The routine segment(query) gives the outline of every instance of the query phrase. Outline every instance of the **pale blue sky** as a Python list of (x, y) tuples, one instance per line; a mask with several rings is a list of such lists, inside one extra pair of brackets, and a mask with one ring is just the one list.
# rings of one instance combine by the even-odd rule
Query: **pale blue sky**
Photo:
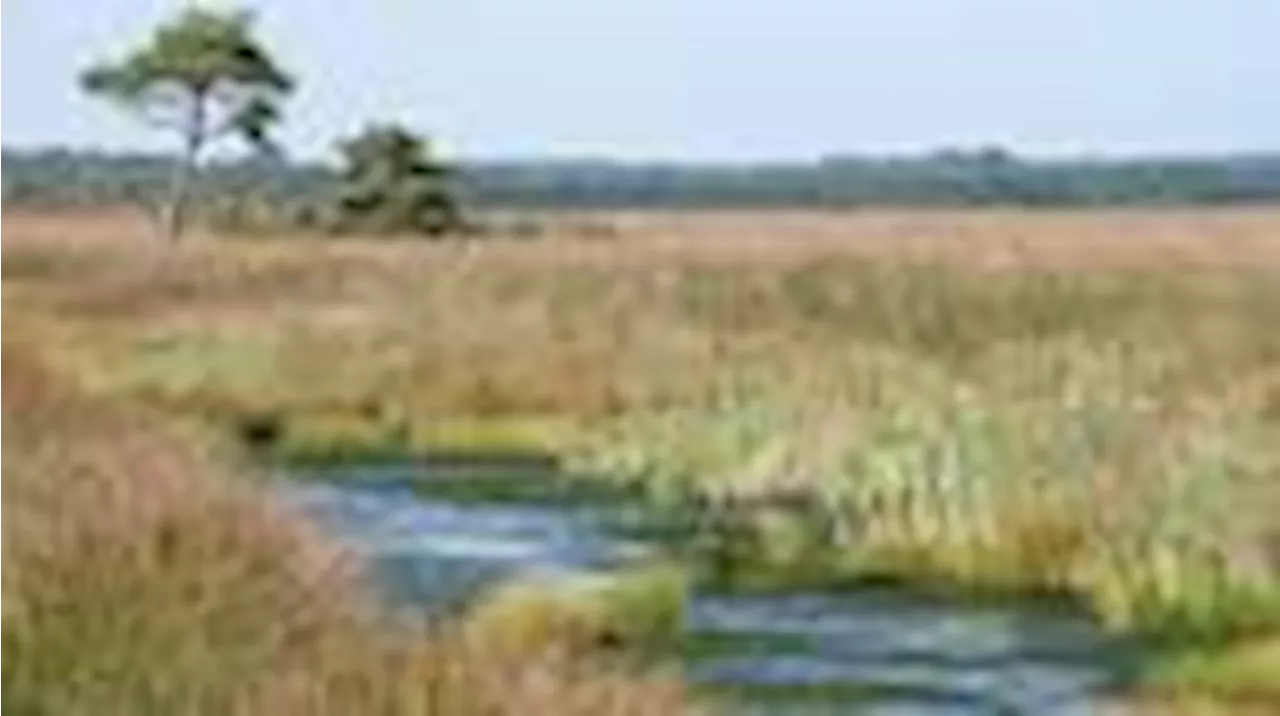
[[(913, 151), (954, 144), (1000, 143), (1032, 153), (1190, 151), (1280, 148), (1280, 0), (431, 0), (409, 1), (266, 0), (258, 2), (264, 35), (303, 81), (283, 137), (294, 152), (311, 155), (370, 117), (396, 117), (437, 135), (449, 152), (477, 156), (604, 155), (661, 158), (806, 158), (829, 152)], [(170, 0), (7, 0), (3, 16), (3, 140), (6, 145), (61, 143), (147, 148), (168, 146), (111, 109), (78, 96), (73, 86), (77, 68), (104, 51), (119, 50), (180, 4)]]

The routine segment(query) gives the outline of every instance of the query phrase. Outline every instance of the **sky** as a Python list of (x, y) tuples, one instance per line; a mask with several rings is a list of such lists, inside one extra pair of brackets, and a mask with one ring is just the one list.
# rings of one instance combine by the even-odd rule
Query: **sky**
[[(301, 80), (280, 136), (296, 156), (319, 157), (336, 138), (374, 119), (396, 119), (432, 135), (448, 154), (478, 158), (595, 157), (704, 160), (801, 159), (836, 153), (916, 152), (947, 146), (1001, 145), (1033, 155), (1124, 154), (1280, 150), (1280, 0), (445, 0), (262, 0), (246, 4), (259, 12), (261, 36)], [(168, 148), (174, 140), (138, 127), (129, 116), (77, 93), (77, 71), (96, 58), (120, 53), (183, 3), (170, 0), (6, 0), (2, 24), (2, 138), (5, 146), (64, 145), (151, 150)]]

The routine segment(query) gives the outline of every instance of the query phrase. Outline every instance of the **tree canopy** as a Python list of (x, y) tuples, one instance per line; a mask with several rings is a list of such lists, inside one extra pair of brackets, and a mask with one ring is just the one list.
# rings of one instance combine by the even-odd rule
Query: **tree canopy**
[(210, 141), (229, 135), (237, 136), (258, 151), (275, 152), (268, 130), (281, 119), (281, 105), (296, 84), (253, 33), (254, 15), (242, 10), (220, 11), (192, 6), (156, 28), (148, 39), (120, 58), (94, 64), (81, 74), (81, 87), (88, 93), (105, 98), (138, 114), (146, 124), (178, 132), (182, 139), (182, 152), (172, 179), (166, 207), (166, 233), (175, 238), (181, 231), (188, 183), (197, 168), (201, 152)]
[(405, 127), (395, 124), (376, 124), (338, 145), (343, 165), (338, 172), (338, 188), (335, 212), (335, 229), (379, 233), (414, 233), (437, 235), (457, 228), (460, 220), (457, 202), (451, 186), (453, 170), (433, 156), (429, 143)]

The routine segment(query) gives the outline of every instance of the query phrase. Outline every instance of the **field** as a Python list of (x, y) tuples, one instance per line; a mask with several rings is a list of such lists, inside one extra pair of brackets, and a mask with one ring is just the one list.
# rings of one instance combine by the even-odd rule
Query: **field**
[[(290, 519), (259, 516), (247, 448), (297, 460), (371, 459), (447, 447), (547, 450), (589, 473), (637, 486), (658, 504), (694, 503), (734, 521), (749, 572), (763, 580), (868, 575), (985, 594), (1056, 593), (1080, 600), (1107, 626), (1165, 644), (1143, 696), (1158, 704), (1280, 705), (1280, 359), (1280, 210), (1215, 211), (648, 214), (552, 217), (550, 236), (465, 242), (196, 236), (180, 246), (159, 246), (125, 216), (17, 216), (4, 219), (5, 398), (6, 560), (5, 688), (40, 694), (68, 672), (83, 680), (57, 694), (73, 713), (103, 688), (135, 688), (133, 704), (163, 704), (146, 683), (155, 668), (176, 692), (218, 688), (209, 674), (295, 673), (318, 689), (343, 668), (393, 681), (353, 689), (396, 691), (408, 677), (369, 665), (391, 658), (348, 613), (360, 597), (309, 586), (330, 573), (308, 554), (324, 544)], [(666, 712), (681, 699), (675, 685), (549, 663), (540, 658), (510, 667), (538, 672), (547, 713), (598, 712)], [(241, 652), (213, 638), (227, 629), (256, 630), (294, 608), (299, 583), (331, 597), (290, 634)], [(125, 608), (156, 637), (127, 647), (104, 616)], [(306, 683), (264, 684), (264, 698), (301, 698)], [(72, 626), (97, 633), (96, 641), (67, 644)], [(417, 661), (450, 661), (447, 643)], [(223, 544), (237, 565), (205, 557)], [(243, 613), (235, 600), (251, 597), (258, 613)], [(786, 503), (783, 515), (750, 507)]]

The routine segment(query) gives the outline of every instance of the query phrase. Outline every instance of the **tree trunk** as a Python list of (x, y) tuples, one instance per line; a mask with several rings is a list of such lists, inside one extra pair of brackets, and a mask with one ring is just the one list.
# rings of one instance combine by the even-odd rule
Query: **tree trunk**
[(186, 208), (190, 186), (196, 173), (199, 154), (206, 137), (206, 116), (205, 97), (203, 91), (193, 94), (191, 111), (185, 133), (182, 153), (175, 166), (171, 179), (168, 199), (162, 213), (162, 227), (166, 239), (172, 242), (179, 240), (185, 227)]
[(161, 223), (163, 232), (166, 239), (175, 243), (180, 237), (185, 224), (185, 206), (190, 178), (194, 168), (194, 159), (191, 151), (188, 147), (177, 161), (170, 182), (169, 195), (162, 210)]

